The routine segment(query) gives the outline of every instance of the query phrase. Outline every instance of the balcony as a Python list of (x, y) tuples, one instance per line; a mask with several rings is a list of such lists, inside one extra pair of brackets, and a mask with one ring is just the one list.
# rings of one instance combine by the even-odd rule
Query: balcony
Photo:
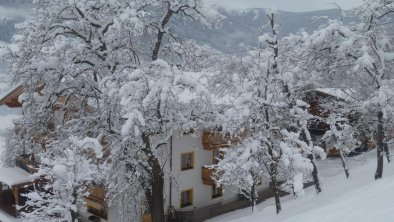
[(201, 175), (203, 184), (213, 186), (211, 185), (215, 185), (215, 181), (214, 181), (213, 177), (216, 172), (216, 169), (205, 166), (203, 166), (201, 171), (202, 173)]
[(86, 208), (87, 206), (87, 211), (97, 216), (102, 218), (107, 219), (108, 215), (108, 206), (106, 200), (105, 201), (106, 192), (105, 188), (101, 186), (93, 186), (89, 189), (90, 195), (86, 197), (85, 196)]
[(33, 174), (38, 172), (39, 165), (38, 161), (36, 161), (34, 156), (33, 154), (31, 155), (24, 155), (16, 156), (15, 159), (16, 166), (21, 168), (29, 173)]
[(107, 219), (108, 215), (107, 204), (104, 200), (99, 199), (89, 196), (90, 197), (86, 197), (85, 200), (88, 213), (89, 212), (104, 219)]
[(245, 130), (241, 135), (236, 136), (230, 133), (218, 132), (203, 132), (202, 139), (202, 144), (204, 149), (207, 150), (212, 150), (233, 145), (239, 144), (243, 138), (244, 139), (246, 137), (247, 133)]

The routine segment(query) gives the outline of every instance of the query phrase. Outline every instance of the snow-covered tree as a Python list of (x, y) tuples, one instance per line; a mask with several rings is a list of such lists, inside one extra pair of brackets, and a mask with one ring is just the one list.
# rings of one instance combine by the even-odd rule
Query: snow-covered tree
[[(291, 73), (287, 72), (288, 65), (286, 57), (280, 54), (284, 48), (279, 42), (275, 20), (275, 15), (274, 11), (268, 11), (269, 25), (272, 31), (272, 35), (266, 34), (259, 38), (262, 48), (239, 60), (235, 59), (220, 68), (227, 73), (221, 75), (216, 84), (223, 86), (224, 90), (219, 90), (219, 95), (225, 95), (227, 99), (220, 98), (227, 110), (222, 118), (227, 121), (222, 122), (223, 129), (233, 132), (239, 132), (247, 128), (249, 136), (240, 145), (245, 151), (238, 147), (228, 149), (224, 158), (217, 166), (217, 181), (224, 184), (235, 185), (252, 192), (248, 195), (254, 201), (253, 187), (255, 186), (255, 177), (263, 175), (269, 178), (275, 198), (277, 214), (281, 209), (279, 194), (279, 176), (287, 173), (288, 179), (287, 181), (295, 193), (300, 193), (299, 187), (303, 188), (303, 179), (310, 173), (312, 168), (311, 159), (314, 160), (314, 151), (313, 144), (299, 141), (303, 138), (300, 133), (307, 131), (307, 123), (309, 115), (305, 115), (306, 111), (300, 107), (303, 103), (297, 102), (295, 94), (291, 95), (294, 89), (290, 87), (290, 79)], [(238, 167), (239, 174), (231, 175), (231, 171), (227, 172), (229, 164), (231, 168)], [(240, 161), (233, 161), (238, 154)], [(296, 140), (293, 135), (299, 135)], [(241, 176), (246, 178), (237, 178)]]
[[(173, 0), (169, 1), (155, 0), (74, 1), (60, 0), (51, 1), (38, 0), (33, 3), (33, 13), (26, 22), (19, 26), (18, 49), (8, 55), (10, 66), (16, 82), (25, 84), (23, 99), (24, 115), (21, 122), (26, 144), (31, 144), (32, 138), (39, 144), (45, 144), (45, 149), (50, 144), (60, 143), (65, 138), (56, 136), (60, 130), (67, 135), (77, 135), (97, 138), (101, 144), (113, 151), (109, 158), (107, 185), (110, 190), (109, 201), (119, 206), (140, 206), (140, 197), (127, 201), (115, 192), (114, 181), (122, 181), (123, 188), (117, 192), (131, 191), (124, 196), (133, 197), (143, 187), (147, 198), (151, 200), (153, 221), (164, 221), (163, 190), (163, 166), (166, 156), (154, 156), (156, 151), (147, 151), (151, 145), (146, 142), (150, 140), (154, 149), (161, 146), (154, 141), (164, 141), (176, 131), (164, 129), (168, 120), (161, 119), (153, 109), (166, 109), (172, 115), (177, 115), (177, 124), (187, 120), (197, 121), (199, 117), (192, 110), (185, 116), (175, 113), (171, 98), (187, 104), (187, 100), (197, 100), (189, 97), (186, 89), (182, 96), (175, 93), (181, 93), (181, 88), (176, 92), (166, 86), (160, 87), (160, 80), (171, 85), (203, 91), (194, 84), (194, 74), (181, 71), (168, 63), (172, 62), (189, 70), (197, 68), (187, 67), (185, 61), (200, 51), (198, 46), (173, 32), (171, 25), (174, 18), (182, 20), (194, 20), (208, 26), (216, 23), (220, 16), (212, 9), (204, 7), (200, 0)], [(146, 123), (155, 118), (159, 121), (145, 132), (142, 142), (139, 134), (128, 134), (129, 130), (124, 128), (122, 133), (122, 125), (132, 126), (134, 110), (145, 112)], [(127, 102), (131, 94), (143, 100), (138, 109)], [(150, 98), (159, 95), (164, 95), (172, 92), (177, 97)], [(142, 87), (128, 88), (123, 86), (138, 82)], [(148, 146), (145, 155), (140, 154), (142, 144)], [(164, 62), (160, 59), (177, 58), (172, 61)], [(36, 145), (33, 149), (47, 152)], [(143, 80), (150, 76), (153, 82)], [(128, 214), (128, 218), (139, 218), (132, 216)], [(182, 57), (187, 51), (189, 56)], [(180, 105), (179, 110), (187, 107)], [(150, 165), (143, 164), (148, 160)], [(115, 167), (124, 171), (116, 171)], [(119, 218), (128, 219), (123, 215)], [(163, 118), (176, 119), (165, 116)], [(136, 149), (130, 149), (135, 145)]]
[(151, 207), (153, 221), (159, 221), (164, 220), (164, 195), (163, 191), (164, 181), (171, 173), (167, 172), (165, 168), (165, 164), (169, 157), (168, 143), (171, 136), (179, 136), (191, 129), (197, 130), (205, 120), (205, 118), (210, 116), (210, 95), (206, 87), (207, 79), (202, 73), (190, 72), (185, 72), (159, 59), (146, 66), (125, 74), (122, 86), (119, 91), (119, 95), (123, 109), (123, 115), (126, 120), (122, 128), (123, 143), (130, 144), (131, 148), (128, 148), (127, 153), (134, 158), (133, 168), (140, 168), (136, 173), (142, 178), (143, 188), (146, 193), (146, 197)]
[(310, 159), (305, 157), (304, 150), (308, 150), (309, 146), (306, 142), (302, 141), (299, 133), (290, 132), (285, 129), (280, 133), (283, 135), (283, 139), (280, 145), (283, 155), (282, 153), (283, 170), (287, 180), (285, 185), (289, 187), (295, 196), (304, 196), (304, 178), (312, 172), (314, 167), (315, 167)]
[[(114, 140), (120, 119), (117, 101), (103, 96), (99, 87), (100, 80), (120, 69), (138, 64), (138, 58), (134, 50), (133, 39), (142, 32), (143, 26), (138, 18), (142, 16), (135, 2), (121, 1), (67, 1), (59, 0), (53, 1), (39, 0), (33, 2), (33, 9), (29, 19), (18, 27), (17, 49), (9, 54), (8, 59), (15, 82), (24, 84), (24, 92), (22, 97), (24, 114), (19, 125), (19, 132), (24, 151), (48, 157), (48, 162), (63, 158), (65, 154), (57, 150), (57, 145), (64, 148), (63, 144), (70, 144), (68, 137), (72, 136), (97, 138), (99, 142), (109, 144)], [(49, 197), (55, 202), (68, 202), (70, 198), (60, 193), (55, 193)], [(54, 168), (44, 166), (52, 166), (56, 163), (41, 165), (48, 175), (55, 174)], [(47, 215), (46, 211), (36, 211), (32, 213), (38, 218)], [(79, 181), (70, 180), (68, 185), (73, 187), (80, 186)], [(75, 174), (86, 172), (81, 168), (76, 168)], [(67, 216), (66, 220), (70, 221), (73, 217)], [(61, 180), (55, 180), (54, 185), (58, 184)], [(47, 188), (51, 188), (52, 184), (48, 183)], [(80, 190), (74, 195), (81, 195)]]
[(354, 97), (359, 105), (358, 110), (361, 113), (369, 120), (374, 129), (374, 134), (376, 135), (378, 164), (375, 179), (381, 178), (383, 170), (383, 162), (385, 118), (392, 112), (393, 78), (393, 40), (388, 31), (390, 28), (389, 16), (394, 12), (394, 4), (392, 1), (380, 0), (376, 1), (372, 0), (366, 0), (363, 4), (355, 10), (359, 20), (353, 27), (349, 28), (340, 21), (329, 21), (327, 27), (315, 32), (310, 37), (305, 46), (311, 48), (314, 59), (314, 66), (319, 70), (326, 81), (336, 85), (339, 88), (351, 90), (352, 97)]
[(265, 176), (267, 171), (265, 165), (261, 164), (265, 155), (260, 148), (259, 143), (252, 139), (247, 139), (240, 145), (225, 149), (221, 149), (225, 158), (212, 168), (217, 172), (214, 178), (217, 183), (236, 187), (240, 189), (240, 194), (248, 198), (252, 203), (252, 210), (253, 212), (258, 196), (258, 192), (257, 187), (262, 180), (263, 176)]
[(98, 177), (98, 160), (103, 156), (101, 144), (95, 139), (87, 138), (79, 141), (76, 137), (61, 141), (63, 143), (56, 143), (52, 144), (41, 158), (41, 166), (38, 172), (33, 175), (40, 182), (36, 184), (35, 190), (26, 194), (27, 200), (25, 208), (29, 210), (21, 213), (25, 221), (30, 221), (34, 222), (43, 221), (70, 221), (74, 222), (79, 221), (78, 209), (84, 202), (84, 197), (88, 195), (88, 188)]
[(6, 129), (3, 135), (5, 142), (5, 150), (2, 154), (1, 158), (2, 162), (5, 167), (11, 167), (15, 166), (15, 156), (19, 154), (23, 154), (23, 150), (24, 144), (23, 145), (24, 140), (21, 138), (21, 134), (16, 134), (14, 130), (15, 129)]
[(349, 167), (347, 161), (347, 155), (351, 153), (354, 149), (358, 147), (359, 143), (356, 137), (353, 127), (349, 124), (349, 120), (347, 118), (339, 117), (334, 114), (333, 113), (330, 117), (325, 120), (330, 127), (330, 128), (325, 134), (322, 139), (325, 143), (331, 146), (327, 148), (336, 148), (339, 152), (345, 174), (348, 179), (349, 176)]
[[(194, 71), (200, 69), (188, 64), (188, 60), (203, 52), (207, 52), (211, 50), (199, 47), (191, 41), (184, 40), (171, 30), (173, 19), (191, 19), (206, 25), (213, 25), (220, 17), (215, 11), (204, 7), (201, 1), (181, 0), (172, 1), (145, 1), (149, 7), (145, 6), (144, 8), (154, 10), (141, 20), (152, 42), (142, 39), (140, 44), (141, 49), (141, 64), (135, 68), (131, 67), (120, 70), (113, 76), (102, 80), (102, 84), (107, 92), (119, 100), (121, 107), (120, 112), (124, 121), (120, 133), (122, 139), (120, 145), (111, 157), (116, 160), (123, 159), (127, 166), (122, 168), (134, 174), (133, 176), (139, 179), (136, 184), (144, 190), (144, 197), (147, 201), (150, 208), (153, 222), (164, 222), (164, 198), (163, 188), (165, 179), (171, 176), (171, 172), (166, 171), (165, 164), (169, 157), (168, 149), (169, 139), (173, 136), (179, 136), (193, 128), (198, 129), (199, 125), (207, 118), (211, 116), (209, 105), (209, 92), (207, 88), (207, 80), (203, 72), (189, 72), (185, 70)], [(112, 177), (120, 177), (110, 181), (109, 187), (118, 187), (113, 181), (125, 181), (124, 172), (119, 172)], [(132, 157), (130, 161), (123, 158)], [(117, 163), (111, 167), (119, 167)], [(176, 57), (175, 61), (170, 59)], [(114, 192), (112, 196), (117, 196)], [(134, 187), (131, 189), (138, 190)]]

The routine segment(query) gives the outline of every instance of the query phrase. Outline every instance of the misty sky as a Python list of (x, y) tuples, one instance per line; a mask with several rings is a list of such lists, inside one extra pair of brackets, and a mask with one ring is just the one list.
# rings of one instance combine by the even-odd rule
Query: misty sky
[(362, 0), (302, 0), (203, 0), (208, 4), (215, 4), (223, 7), (229, 9), (234, 9), (257, 8), (271, 8), (273, 7), (280, 10), (299, 12), (319, 10), (326, 9), (335, 8), (335, 6), (329, 3), (336, 2), (340, 7), (347, 10), (359, 5), (362, 3)]
[(0, 19), (4, 18), (5, 17), (24, 17), (28, 13), (28, 9), (21, 9), (5, 7), (0, 5)]

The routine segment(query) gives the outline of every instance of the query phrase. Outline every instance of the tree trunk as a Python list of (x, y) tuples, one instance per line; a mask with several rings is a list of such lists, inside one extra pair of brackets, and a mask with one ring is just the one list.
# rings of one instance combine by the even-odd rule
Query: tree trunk
[(254, 208), (256, 204), (256, 195), (257, 197), (256, 192), (256, 185), (254, 182), (251, 188), (251, 192), (250, 196), (251, 194), (252, 208), (252, 213), (254, 212)]
[[(311, 153), (307, 155), (307, 157), (311, 162), (313, 166), (312, 176), (315, 186), (317, 193), (319, 193), (322, 191), (320, 185), (319, 177), (314, 155), (315, 154)], [(307, 128), (307, 127), (304, 126), (304, 128), (301, 134), (301, 136), (302, 140), (311, 146), (313, 146), (313, 142), (308, 139), (309, 136), (310, 139), (310, 134)], [(312, 150), (311, 152), (313, 152)], [(307, 135), (308, 133), (308, 136)]]
[(164, 176), (160, 165), (157, 159), (155, 157), (154, 160), (150, 161), (152, 169), (152, 191), (151, 204), (151, 208), (152, 222), (165, 222), (164, 201)]
[(274, 196), (275, 199), (276, 211), (278, 215), (281, 210), (281, 206), (279, 192), (278, 184), (276, 176), (271, 176), (272, 185), (272, 189)]
[[(79, 213), (77, 211), (71, 210), (70, 210), (72, 222), (75, 222), (80, 220)], [(76, 206), (77, 202), (78, 192), (77, 194), (77, 190), (75, 187), (73, 190), (73, 195), (72, 193), (74, 200), (73, 199), (72, 204)]]
[(349, 168), (343, 152), (341, 148), (340, 150), (339, 150), (342, 163), (343, 168), (345, 172), (346, 177), (349, 178)]
[(313, 166), (312, 176), (315, 186), (315, 188), (318, 194), (319, 192), (320, 194), (321, 190), (320, 183), (318, 175), (318, 172), (315, 161), (313, 154), (309, 154), (308, 156), (308, 160), (309, 158)]
[(71, 214), (72, 222), (76, 222), (79, 221), (80, 217), (79, 219), (79, 215), (78, 212), (71, 210)]
[(142, 138), (145, 144), (145, 151), (149, 156), (148, 162), (151, 169), (150, 176), (151, 190), (147, 190), (144, 192), (148, 193), (147, 199), (148, 199), (151, 212), (152, 222), (165, 222), (164, 201), (164, 173), (161, 167), (159, 160), (151, 153), (151, 149), (150, 138), (148, 135), (144, 134), (143, 133)]
[(377, 169), (375, 175), (375, 180), (380, 179), (382, 178), (383, 168), (383, 154), (384, 146), (383, 141), (384, 137), (383, 128), (383, 113), (384, 112), (380, 111), (378, 113), (378, 119), (377, 138)]
[(170, 20), (174, 12), (172, 11), (170, 7), (169, 7), (166, 13), (161, 22), (161, 28), (158, 28), (157, 39), (152, 51), (152, 55), (151, 57), (152, 61), (156, 61), (158, 58), (164, 35), (167, 32), (163, 30), (167, 24)]
[(388, 163), (390, 163), (391, 159), (390, 161), (390, 153), (389, 149), (388, 144), (386, 141), (384, 144), (384, 149)]

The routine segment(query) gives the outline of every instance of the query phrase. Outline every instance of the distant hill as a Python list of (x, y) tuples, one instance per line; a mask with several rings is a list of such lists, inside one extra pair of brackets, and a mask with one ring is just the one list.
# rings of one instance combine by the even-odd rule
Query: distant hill
[[(175, 29), (187, 37), (193, 38), (202, 44), (207, 44), (219, 50), (226, 51), (247, 48), (250, 46), (256, 46), (258, 36), (261, 34), (261, 28), (267, 21), (265, 9), (257, 8), (255, 9), (231, 10), (219, 9), (219, 12), (226, 17), (222, 24), (221, 28), (217, 30), (210, 30), (200, 25), (190, 22), (183, 23), (179, 21), (175, 21), (176, 24)], [(327, 10), (297, 13), (280, 11), (278, 16), (278, 20), (280, 25), (279, 30), (282, 37), (291, 33), (295, 33), (301, 29), (309, 32), (317, 28), (321, 25), (321, 20), (313, 20), (313, 17), (320, 16), (326, 16), (330, 18), (339, 18), (341, 13), (337, 10)], [(14, 16), (9, 16), (3, 17), (0, 12), (0, 41), (9, 42), (15, 30), (14, 24), (24, 19), (23, 13), (18, 13)], [(26, 10), (26, 15), (31, 7), (31, 0), (0, 0), (0, 8), (9, 8), (21, 10)]]
[[(267, 20), (265, 9), (258, 8), (254, 9), (232, 10), (219, 9), (219, 12), (225, 16), (225, 18), (220, 28), (216, 30), (210, 30), (203, 26), (190, 21), (182, 22), (178, 20), (174, 20), (174, 29), (186, 37), (194, 39), (201, 44), (206, 44), (220, 51), (225, 51), (223, 52), (242, 50), (257, 46), (257, 39), (262, 31), (261, 27), (266, 24)], [(322, 24), (321, 20), (312, 19), (317, 16), (326, 16), (330, 18), (339, 18), (340, 14), (338, 10), (324, 10), (320, 11), (297, 13), (280, 11), (278, 15), (279, 30), (280, 36), (285, 36), (291, 33), (295, 33), (301, 29), (310, 32), (318, 27)], [(26, 17), (31, 7), (31, 0), (0, 0), (0, 42), (10, 43), (15, 31), (15, 24), (23, 21)], [(4, 73), (5, 69), (0, 59), (0, 73)], [(0, 75), (0, 81), (4, 81), (3, 75)], [(0, 84), (0, 88), (4, 88), (4, 83)]]
[[(186, 37), (194, 39), (201, 44), (206, 44), (220, 51), (228, 52), (247, 49), (251, 47), (257, 46), (257, 38), (262, 32), (261, 27), (266, 24), (267, 20), (265, 9), (255, 8), (257, 9), (231, 10), (219, 9), (219, 12), (225, 16), (225, 18), (220, 28), (216, 30), (209, 30), (201, 25), (196, 24), (190, 21), (182, 22), (178, 20), (174, 20), (174, 29), (179, 33)], [(280, 36), (285, 36), (291, 33), (295, 33), (301, 29), (310, 32), (318, 27), (322, 24), (321, 20), (312, 19), (317, 16), (326, 16), (330, 18), (339, 18), (340, 14), (338, 10), (324, 10), (320, 11), (297, 13), (280, 11), (278, 15), (279, 30)], [(15, 24), (23, 21), (27, 16), (31, 7), (32, 0), (0, 0), (0, 46), (6, 44), (10, 43), (15, 31)], [(10, 87), (9, 79), (5, 74), (5, 68), (0, 59), (0, 94)]]
[[(257, 46), (257, 38), (262, 32), (262, 26), (267, 23), (267, 17), (265, 9), (257, 8), (256, 9), (236, 10), (229, 11), (222, 9), (218, 10), (227, 18), (223, 21), (221, 29), (215, 30), (208, 30), (203, 26), (192, 23), (181, 24), (180, 21), (176, 28), (177, 29), (186, 36), (195, 39), (200, 43), (206, 43), (219, 50), (224, 51), (229, 51), (246, 49), (252, 46)], [(291, 12), (280, 11), (277, 16), (279, 27), (279, 33), (281, 36), (285, 36), (291, 33), (295, 33), (301, 29), (311, 32), (322, 25), (322, 20), (312, 18), (324, 15), (332, 19), (336, 18), (340, 18), (340, 11), (333, 9), (331, 10), (327, 10), (308, 12), (297, 13)]]

